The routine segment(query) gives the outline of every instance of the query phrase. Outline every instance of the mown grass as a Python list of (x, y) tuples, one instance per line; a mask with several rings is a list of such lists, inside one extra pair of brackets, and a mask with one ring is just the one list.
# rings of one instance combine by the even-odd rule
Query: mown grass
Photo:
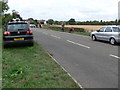
[(53, 61), (43, 49), (36, 43), (35, 44), (33, 47), (16, 47), (4, 48), (3, 51), (3, 61), (2, 59), (3, 67), (3, 83), (2, 81), (3, 88), (79, 88), (79, 86), (73, 81), (71, 77), (69, 77), (67, 73), (61, 69), (61, 67)]

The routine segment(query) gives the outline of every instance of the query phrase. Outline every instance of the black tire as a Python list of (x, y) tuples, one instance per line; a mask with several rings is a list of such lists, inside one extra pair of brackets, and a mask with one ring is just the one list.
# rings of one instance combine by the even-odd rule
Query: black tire
[(98, 40), (97, 39), (95, 35), (92, 35), (92, 40), (94, 41)]
[(116, 40), (113, 38), (110, 39), (110, 44), (113, 45), (117, 44), (116, 43)]

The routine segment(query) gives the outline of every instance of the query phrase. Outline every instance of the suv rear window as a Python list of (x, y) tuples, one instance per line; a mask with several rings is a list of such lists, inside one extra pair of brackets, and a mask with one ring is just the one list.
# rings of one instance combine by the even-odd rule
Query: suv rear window
[(112, 27), (114, 32), (120, 32), (120, 28), (118, 27)]
[(26, 23), (10, 23), (9, 25), (8, 23), (7, 30), (8, 31), (15, 31), (18, 30), (16, 31), (21, 30), (29, 30), (29, 25)]

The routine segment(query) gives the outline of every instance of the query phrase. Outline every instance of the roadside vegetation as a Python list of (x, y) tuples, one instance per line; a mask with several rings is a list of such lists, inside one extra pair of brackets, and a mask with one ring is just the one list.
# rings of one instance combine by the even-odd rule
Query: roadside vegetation
[[(67, 28), (71, 27), (76, 28), (82, 28), (87, 32), (91, 32), (97, 30), (98, 30), (102, 27), (106, 25), (65, 25), (65, 27), (69, 27)], [(56, 27), (61, 27), (61, 25), (51, 25), (53, 28), (53, 26)]]
[[(74, 28), (74, 31), (70, 32), (72, 33), (84, 35), (90, 36), (90, 32), (87, 31), (83, 28)], [(48, 29), (58, 31), (63, 31), (60, 29), (62, 28), (57, 26), (51, 25), (44, 25), (43, 27), (44, 29)], [(64, 32), (69, 32), (69, 27), (65, 27), (64, 30)]]
[(2, 59), (3, 67), (3, 80), (2, 84), (3, 88), (79, 88), (79, 86), (73, 81), (71, 77), (69, 77), (67, 73), (64, 71), (62, 69), (57, 63), (53, 61), (43, 49), (36, 43), (35, 44), (33, 47), (16, 47), (4, 48), (3, 51), (3, 61)]

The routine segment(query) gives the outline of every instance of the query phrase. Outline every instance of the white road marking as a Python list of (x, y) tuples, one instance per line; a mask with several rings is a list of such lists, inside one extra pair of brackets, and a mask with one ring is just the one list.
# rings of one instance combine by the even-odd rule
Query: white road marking
[(68, 74), (68, 72), (65, 68), (61, 66), (59, 62), (52, 56), (47, 52), (50, 57), (63, 69), (74, 81), (77, 85), (78, 84), (79, 87), (83, 90), (85, 89), (82, 87), (83, 86), (79, 84), (81, 83), (77, 83), (79, 82), (73, 77), (72, 76), (69, 72)]
[(73, 42), (74, 41), (67, 40), (67, 41), (76, 45), (78, 45), (89, 49), (91, 47), (89, 47), (85, 45)]
[(119, 57), (115, 55), (110, 54), (110, 56), (115, 58), (120, 59), (120, 57)]
[(60, 39), (61, 37), (56, 36), (54, 35), (50, 35), (53, 37)]

